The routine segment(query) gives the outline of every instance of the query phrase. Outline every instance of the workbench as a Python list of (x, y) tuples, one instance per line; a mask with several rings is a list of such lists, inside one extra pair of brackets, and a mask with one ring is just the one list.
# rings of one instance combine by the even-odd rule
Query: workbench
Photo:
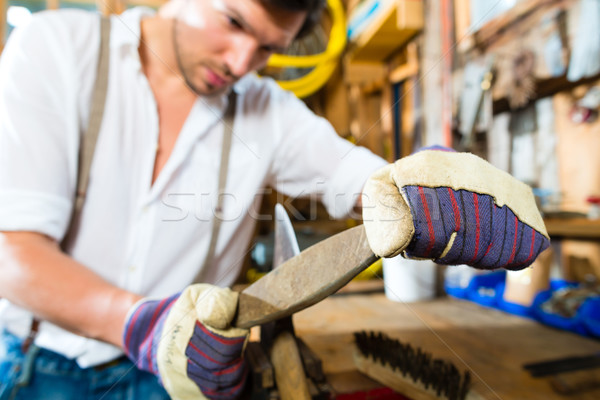
[[(472, 302), (445, 297), (429, 301), (410, 303), (399, 303), (388, 300), (382, 292), (367, 294), (340, 294), (332, 296), (313, 306), (294, 315), (294, 324), (296, 332), (323, 362), (323, 368), (329, 383), (337, 394), (373, 390), (381, 385), (358, 372), (354, 366), (352, 357), (353, 345), (353, 332), (363, 330), (381, 331), (396, 339), (420, 347), (438, 357), (451, 361), (460, 369), (471, 370), (474, 390), (487, 399), (547, 400), (552, 399), (600, 399), (600, 387), (570, 396), (562, 396), (553, 391), (548, 378), (533, 378), (522, 368), (522, 364), (576, 355), (587, 355), (600, 352), (600, 341), (545, 326), (535, 321), (481, 306)], [(599, 375), (599, 369), (565, 374), (561, 377), (583, 373)]]

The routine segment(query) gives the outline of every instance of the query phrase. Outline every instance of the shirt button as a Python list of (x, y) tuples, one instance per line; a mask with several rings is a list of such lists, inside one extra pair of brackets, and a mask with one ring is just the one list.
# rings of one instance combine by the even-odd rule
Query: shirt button
[(134, 271), (135, 273), (136, 267), (137, 266), (132, 265), (129, 267), (129, 271), (133, 273)]

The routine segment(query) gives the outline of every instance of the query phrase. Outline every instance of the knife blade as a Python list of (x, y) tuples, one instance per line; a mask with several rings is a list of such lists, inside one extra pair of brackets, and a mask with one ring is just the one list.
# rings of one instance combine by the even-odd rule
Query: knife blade
[(231, 324), (236, 327), (245, 328), (266, 323), (292, 314), (316, 303), (337, 291), (359, 273), (379, 259), (369, 247), (363, 224), (332, 236), (306, 249), (296, 256), (291, 258), (242, 291), (239, 296), (237, 314)]
[[(275, 204), (274, 217), (275, 215), (273, 268), (274, 269), (278, 267), (288, 260), (300, 253), (298, 242), (290, 219), (285, 209), (280, 203)], [(276, 337), (283, 329), (293, 333), (293, 325), (292, 316), (290, 315), (271, 322), (261, 324), (260, 334), (262, 344), (272, 344)]]
[(298, 243), (292, 224), (284, 207), (280, 203), (276, 203), (274, 212), (275, 218), (275, 236), (273, 262), (273, 270), (289, 259), (299, 254), (300, 252)]

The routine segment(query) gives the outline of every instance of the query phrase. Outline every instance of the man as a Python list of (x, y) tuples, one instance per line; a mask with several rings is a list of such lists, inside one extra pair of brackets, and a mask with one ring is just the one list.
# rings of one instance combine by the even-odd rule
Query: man
[[(491, 170), (481, 160), (435, 150), (389, 166), (364, 148), (354, 147), (338, 137), (327, 122), (313, 115), (296, 97), (279, 89), (272, 80), (256, 78), (251, 72), (264, 66), (271, 53), (282, 51), (316, 19), (323, 5), (319, 0), (172, 0), (157, 13), (137, 7), (111, 19), (108, 91), (83, 209), (76, 217), (74, 228), (68, 232), (76, 186), (81, 133), (90, 119), (90, 105), (99, 59), (99, 16), (79, 11), (43, 12), (28, 26), (13, 33), (0, 62), (0, 294), (5, 298), (0, 315), (3, 327), (0, 357), (0, 399), (69, 398), (235, 398), (241, 393), (247, 372), (241, 356), (248, 331), (231, 327), (238, 296), (226, 288), (234, 282), (254, 227), (262, 188), (269, 185), (291, 196), (317, 194), (333, 217), (342, 217), (351, 211), (366, 181), (367, 231), (372, 249), (382, 256), (407, 254), (484, 267), (524, 268), (547, 246), (547, 236), (525, 186)], [(228, 164), (222, 162), (220, 155), (230, 127), (233, 132)], [(503, 206), (512, 204), (509, 192), (520, 198), (511, 210)], [(34, 346), (24, 339), (36, 331)], [(37, 328), (33, 315), (42, 321)]]
[[(16, 362), (5, 364), (2, 379), (5, 397), (17, 386), (17, 398), (49, 397), (54, 387), (63, 398), (108, 398), (133, 389), (136, 398), (145, 398), (150, 390), (166, 395), (152, 375), (133, 370), (121, 356), (124, 350), (133, 360), (153, 358), (124, 340), (143, 336), (152, 329), (137, 326), (124, 323), (142, 297), (165, 298), (183, 290), (195, 280), (226, 288), (236, 280), (254, 226), (262, 188), (269, 184), (290, 197), (318, 193), (332, 215), (340, 218), (350, 211), (368, 175), (385, 162), (364, 149), (355, 148), (337, 136), (327, 122), (314, 116), (296, 97), (280, 90), (273, 81), (259, 79), (250, 73), (264, 66), (270, 54), (283, 51), (301, 31), (305, 32), (318, 17), (323, 1), (249, 0), (173, 0), (156, 13), (140, 7), (111, 18), (110, 67), (107, 98), (84, 206), (76, 232), (70, 234), (63, 253), (59, 247), (67, 232), (76, 178), (80, 134), (87, 124), (99, 50), (99, 16), (76, 10), (39, 13), (28, 26), (13, 32), (0, 62), (0, 232), (0, 296), (5, 298), (2, 315), (5, 345)], [(202, 266), (208, 252), (217, 194), (223, 117), (232, 87), (237, 97), (221, 228), (211, 264)], [(40, 349), (32, 379), (21, 387), (15, 383), (25, 375), (5, 370), (20, 368), (24, 358), (17, 345), (30, 331), (32, 313), (42, 320), (32, 349)], [(57, 362), (66, 368), (44, 375), (42, 362)], [(240, 374), (218, 390), (236, 388), (244, 375)], [(153, 362), (138, 367), (153, 372), (164, 383)], [(229, 359), (240, 359), (238, 348)]]

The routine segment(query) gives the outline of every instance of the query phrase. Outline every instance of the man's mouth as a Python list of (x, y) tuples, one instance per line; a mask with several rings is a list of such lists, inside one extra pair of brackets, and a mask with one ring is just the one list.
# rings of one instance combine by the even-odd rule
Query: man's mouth
[(210, 85), (216, 88), (219, 88), (224, 86), (228, 84), (230, 82), (217, 74), (212, 70), (211, 69), (207, 69), (207, 80), (209, 84)]

